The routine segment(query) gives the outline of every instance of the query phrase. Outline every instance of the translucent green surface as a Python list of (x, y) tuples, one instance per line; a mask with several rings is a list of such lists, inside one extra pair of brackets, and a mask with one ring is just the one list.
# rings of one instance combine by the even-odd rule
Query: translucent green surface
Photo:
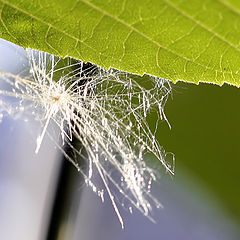
[(221, 85), (224, 81), (239, 87), (240, 81), (239, 73), (240, 51), (240, 16), (240, 5), (238, 0), (182, 0), (153, 0), (149, 1), (143, 0), (66, 0), (62, 1), (32, 0), (0, 0), (0, 37), (4, 38), (24, 47), (28, 47), (41, 50), (58, 55), (62, 57), (69, 56), (86, 61), (90, 61), (106, 68), (112, 67), (141, 75), (145, 73), (165, 78), (175, 82), (179, 80), (197, 83), (202, 81), (215, 83)]

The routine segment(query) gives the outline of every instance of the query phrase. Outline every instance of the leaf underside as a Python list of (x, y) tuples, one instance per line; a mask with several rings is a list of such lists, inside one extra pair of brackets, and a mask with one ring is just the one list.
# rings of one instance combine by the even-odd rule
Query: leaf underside
[(68, 56), (91, 62), (106, 68), (113, 67), (125, 71), (141, 75), (148, 74), (168, 79), (174, 82), (179, 81), (184, 81), (196, 83), (207, 82), (221, 85), (225, 82), (236, 86), (240, 86), (240, 2), (236, 0), (140, 0), (50, 0), (26, 0), (22, 1), (16, 0), (0, 0), (0, 37), (27, 48), (37, 49), (63, 57)]

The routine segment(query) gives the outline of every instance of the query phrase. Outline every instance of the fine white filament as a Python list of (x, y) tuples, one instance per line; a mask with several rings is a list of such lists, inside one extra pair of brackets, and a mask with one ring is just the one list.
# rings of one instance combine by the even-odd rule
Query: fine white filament
[[(155, 172), (144, 162), (144, 155), (151, 152), (170, 174), (174, 174), (174, 160), (172, 166), (166, 162), (166, 154), (155, 138), (156, 129), (151, 130), (147, 120), (149, 111), (155, 112), (157, 116), (156, 127), (160, 119), (167, 120), (162, 110), (171, 90), (170, 84), (167, 80), (151, 77), (146, 80), (148, 88), (134, 80), (135, 76), (113, 69), (106, 70), (96, 66), (85, 67), (83, 61), (69, 60), (67, 65), (59, 66), (63, 60), (58, 57), (34, 50), (28, 50), (28, 55), (30, 66), (28, 74), (22, 75), (15, 75), (0, 71), (0, 79), (9, 86), (7, 90), (0, 89), (0, 96), (8, 96), (20, 99), (21, 110), (31, 111), (43, 126), (42, 131), (36, 141), (36, 153), (38, 152), (45, 137), (49, 123), (52, 122), (58, 126), (61, 131), (61, 137), (64, 145), (70, 147), (73, 154), (69, 157), (63, 145), (56, 143), (65, 156), (83, 175), (86, 183), (103, 199), (104, 190), (98, 188), (91, 177), (97, 172), (100, 176), (120, 222), (123, 228), (123, 221), (112, 190), (112, 186), (127, 200), (151, 220), (150, 211), (153, 205), (162, 206), (151, 194), (151, 184), (155, 179)], [(0, 106), (12, 112), (21, 111), (15, 106), (10, 106), (0, 97)], [(85, 172), (79, 164), (78, 158), (86, 160), (88, 168)], [(77, 148), (72, 142), (73, 137), (81, 143)]]

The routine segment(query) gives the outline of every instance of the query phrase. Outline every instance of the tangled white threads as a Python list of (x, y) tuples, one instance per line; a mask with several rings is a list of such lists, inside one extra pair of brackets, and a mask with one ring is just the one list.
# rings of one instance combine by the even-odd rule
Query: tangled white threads
[[(29, 50), (28, 54), (31, 67), (29, 75), (24, 77), (0, 71), (0, 78), (6, 82), (9, 86), (8, 90), (0, 90), (0, 95), (15, 97), (20, 99), (22, 106), (38, 110), (41, 114), (43, 126), (42, 132), (37, 139), (36, 153), (38, 152), (45, 135), (50, 121), (54, 122), (60, 129), (63, 142), (70, 147), (75, 156), (85, 157), (88, 162), (88, 169), (87, 173), (80, 168), (77, 158), (70, 157), (65, 151), (63, 147), (56, 143), (65, 156), (83, 175), (87, 184), (103, 198), (104, 189), (99, 190), (96, 184), (91, 181), (94, 171), (98, 172), (104, 184), (113, 206), (122, 226), (123, 222), (111, 189), (109, 183), (113, 186), (140, 211), (151, 219), (149, 213), (152, 201), (160, 207), (158, 200), (153, 197), (150, 190), (152, 180), (155, 180), (155, 175), (153, 170), (147, 166), (143, 158), (145, 154), (150, 152), (158, 159), (168, 172), (174, 174), (174, 166), (170, 166), (165, 160), (165, 153), (156, 140), (147, 122), (147, 117), (150, 110), (155, 109), (158, 113), (158, 118), (166, 120), (163, 111), (164, 104), (171, 90), (169, 82), (163, 79), (151, 77), (149, 82), (152, 86), (146, 89), (135, 81), (133, 77), (123, 72), (112, 69), (108, 70), (94, 66), (86, 70), (83, 69), (84, 63), (80, 61), (65, 67), (59, 67), (60, 58), (41, 52)], [(73, 136), (81, 142), (81, 147), (77, 148), (72, 143)], [(87, 152), (87, 158), (83, 153), (83, 148)], [(74, 69), (66, 73), (65, 69)], [(112, 174), (115, 170), (119, 174)], [(2, 107), (5, 101), (1, 101)]]

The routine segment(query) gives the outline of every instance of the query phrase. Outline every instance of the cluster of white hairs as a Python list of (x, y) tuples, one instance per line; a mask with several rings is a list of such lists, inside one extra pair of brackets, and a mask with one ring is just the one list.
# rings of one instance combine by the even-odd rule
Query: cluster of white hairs
[[(155, 172), (146, 163), (143, 158), (146, 153), (152, 153), (169, 173), (174, 174), (174, 166), (170, 166), (165, 160), (166, 154), (155, 138), (155, 129), (151, 130), (148, 124), (147, 118), (149, 111), (155, 111), (157, 115), (156, 128), (160, 119), (166, 119), (163, 110), (164, 104), (171, 90), (170, 83), (166, 80), (154, 77), (148, 77), (148, 88), (145, 88), (136, 81), (134, 76), (114, 69), (107, 70), (93, 65), (88, 67), (80, 60), (70, 60), (66, 66), (60, 66), (63, 59), (39, 51), (27, 50), (30, 65), (30, 71), (24, 75), (16, 75), (0, 71), (0, 79), (9, 85), (8, 89), (0, 90), (1, 95), (19, 98), (22, 108), (31, 109), (43, 125), (42, 131), (36, 142), (36, 153), (38, 152), (47, 130), (49, 123), (53, 122), (60, 128), (63, 144), (55, 142), (67, 159), (82, 173), (87, 184), (103, 199), (103, 193), (107, 192), (122, 226), (123, 221), (118, 208), (118, 203), (114, 197), (112, 187), (133, 205), (145, 215), (151, 219), (150, 212), (153, 203), (160, 207), (160, 202), (151, 194), (151, 183), (155, 178)], [(95, 172), (99, 173), (106, 190), (99, 189), (92, 177)], [(86, 159), (88, 168), (84, 170), (79, 164), (79, 158)], [(72, 142), (73, 138), (78, 140), (82, 145), (77, 147)], [(69, 146), (73, 154), (67, 154), (65, 146)], [(0, 103), (4, 107), (4, 99)]]

